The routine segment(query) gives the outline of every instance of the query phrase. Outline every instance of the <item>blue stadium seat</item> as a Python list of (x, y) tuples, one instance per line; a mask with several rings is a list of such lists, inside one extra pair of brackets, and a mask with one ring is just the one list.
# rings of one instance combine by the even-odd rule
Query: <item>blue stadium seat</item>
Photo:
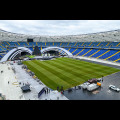
[(95, 57), (95, 58), (101, 55), (107, 51), (108, 50), (102, 49), (101, 50), (91, 57)]
[(99, 50), (97, 49), (92, 49), (92, 51), (91, 51), (87, 54), (84, 56), (88, 56), (88, 57), (97, 51)]

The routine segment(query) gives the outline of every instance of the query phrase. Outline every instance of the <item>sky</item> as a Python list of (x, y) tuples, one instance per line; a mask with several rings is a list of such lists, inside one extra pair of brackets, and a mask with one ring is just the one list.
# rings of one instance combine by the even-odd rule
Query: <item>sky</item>
[(64, 35), (76, 35), (83, 34), (94, 33), (108, 31), (120, 29), (120, 20), (0, 20), (0, 29), (2, 29), (9, 32), (25, 34), (30, 35), (47, 35), (51, 36)]

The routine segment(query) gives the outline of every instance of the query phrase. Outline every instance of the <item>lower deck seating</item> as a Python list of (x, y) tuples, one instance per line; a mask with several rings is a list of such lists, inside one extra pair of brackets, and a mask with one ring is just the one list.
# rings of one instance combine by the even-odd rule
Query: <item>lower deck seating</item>
[[(14, 48), (15, 47), (27, 47), (31, 50), (33, 51), (35, 46), (37, 45), (39, 48), (41, 50), (46, 47), (52, 47), (50, 46), (58, 47), (62, 47), (64, 48), (73, 54), (73, 55), (78, 56), (95, 57), (93, 58), (99, 59), (110, 60), (116, 62), (120, 62), (120, 54), (119, 50), (111, 49), (109, 48), (120, 48), (120, 43), (118, 42), (74, 42), (70, 43), (66, 42), (35, 42), (31, 43), (30, 41), (30, 43), (26, 42), (2, 42), (4, 43), (0, 44), (0, 52), (6, 51), (8, 52), (10, 50)], [(1, 58), (6, 54), (0, 54), (0, 58)], [(7, 45), (9, 48), (7, 51), (6, 47)], [(103, 49), (106, 48), (108, 49)]]
[(5, 54), (0, 54), (0, 58), (3, 58)]

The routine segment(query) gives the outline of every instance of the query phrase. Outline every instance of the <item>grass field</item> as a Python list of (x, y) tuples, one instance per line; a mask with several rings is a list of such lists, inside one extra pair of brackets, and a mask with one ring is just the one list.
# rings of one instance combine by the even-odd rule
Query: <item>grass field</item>
[(26, 57), (33, 58), (36, 56), (34, 55), (26, 55)]
[(118, 69), (110, 67), (97, 64), (84, 61), (77, 60), (69, 58), (56, 58), (55, 60), (39, 61), (41, 60), (26, 61), (22, 62), (29, 67), (27, 68), (34, 72), (37, 77), (47, 86), (52, 89), (55, 90), (56, 90), (58, 85), (60, 88), (62, 85), (64, 90), (81, 84), (88, 80), (88, 79), (95, 78), (101, 78), (102, 75), (105, 76), (109, 75), (116, 72), (120, 71), (120, 69)]

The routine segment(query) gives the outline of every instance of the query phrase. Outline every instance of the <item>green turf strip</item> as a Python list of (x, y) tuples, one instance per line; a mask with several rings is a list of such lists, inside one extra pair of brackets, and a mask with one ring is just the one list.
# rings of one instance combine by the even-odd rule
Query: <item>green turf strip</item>
[(90, 74), (101, 75), (98, 77), (101, 77), (104, 73), (104, 75), (108, 75), (109, 74), (114, 72), (109, 69), (104, 69), (100, 67), (96, 68), (98, 66), (94, 67), (90, 66), (88, 67), (87, 65), (87, 68), (85, 64), (77, 65), (75, 64), (77, 63), (70, 63), (70, 60), (69, 62), (65, 62), (60, 60), (56, 62), (63, 64), (64, 65), (66, 65), (72, 68), (78, 69), (82, 72), (80, 73), (84, 73), (85, 75), (85, 73)]
[[(85, 67), (83, 68), (88, 70), (88, 71), (92, 69), (96, 70), (100, 72), (102, 69), (102, 74), (104, 72), (110, 74), (111, 71), (111, 73), (116, 72), (120, 70), (115, 68), (110, 67), (97, 64), (84, 61), (77, 60), (73, 59), (65, 58), (62, 60), (59, 59), (57, 62), (59, 61), (65, 63), (65, 65), (67, 61), (67, 64), (71, 65), (72, 67), (72, 65), (80, 68), (83, 67)], [(68, 59), (70, 60), (65, 60)], [(71, 62), (72, 61), (74, 62)]]
[(36, 56), (34, 55), (26, 55), (26, 57), (33, 58)]
[(56, 90), (57, 86), (63, 86), (64, 89), (70, 88), (83, 83), (89, 79), (94, 78), (99, 78), (103, 75), (104, 76), (120, 71), (119, 69), (117, 69), (110, 67), (97, 64), (84, 61), (72, 59), (70, 58), (57, 58), (56, 60), (38, 61), (40, 60), (26, 61), (22, 62), (27, 65), (30, 70), (34, 72), (37, 77), (45, 84), (52, 89)]
[(62, 64), (56, 61), (49, 61), (49, 65), (50, 64), (59, 68), (63, 69), (63, 70), (75, 75), (75, 76), (79, 76), (78, 77), (83, 79), (84, 81), (85, 78), (88, 79), (91, 77), (92, 77), (92, 72), (94, 74), (92, 71), (89, 75), (88, 77), (88, 73), (87, 75), (83, 73), (86, 73), (84, 72), (80, 69), (76, 68), (78, 69), (76, 69), (72, 67), (72, 68), (71, 70), (71, 66), (67, 66), (67, 64), (63, 64), (62, 62)]
[[(48, 77), (34, 67), (33, 68), (33, 64), (29, 61), (29, 63), (25, 61), (24, 64), (28, 66), (28, 69), (32, 70), (35, 74), (44, 84), (48, 86), (52, 89), (53, 89), (53, 86), (57, 86), (57, 84), (53, 81), (48, 78), (50, 77)], [(49, 83), (48, 81), (49, 79)], [(44, 78), (44, 79), (43, 80), (43, 78)]]
[[(119, 71), (119, 69), (114, 69), (113, 67), (112, 69), (114, 69), (114, 71), (109, 70), (109, 67), (107, 69), (105, 69), (105, 71), (103, 71), (103, 69), (100, 70), (93, 70), (91, 65), (91, 67), (87, 67), (86, 68), (83, 66), (84, 64), (82, 64), (83, 68), (81, 68), (81, 66), (78, 66), (78, 65), (76, 66), (77, 68), (76, 69), (78, 69), (77, 71), (80, 71), (80, 73), (84, 72), (83, 74), (85, 75), (88, 75), (90, 77), (90, 75), (87, 74), (90, 74), (95, 76), (98, 77), (98, 78), (101, 77), (103, 75), (105, 76), (105, 75), (109, 75), (110, 73), (118, 72)], [(75, 67), (75, 64), (72, 67), (71, 64), (69, 65), (70, 66), (70, 68), (73, 68), (72, 70), (75, 69), (73, 67)], [(70, 61), (69, 62), (67, 62), (64, 64), (63, 62), (62, 65), (66, 65), (69, 64)], [(91, 72), (89, 71), (87, 72), (87, 71), (84, 71), (87, 68), (87, 69), (91, 69)], [(55, 64), (57, 62), (58, 65), (58, 61), (54, 61)], [(88, 73), (86, 74), (86, 73)], [(60, 62), (60, 61), (59, 62)], [(53, 62), (52, 63), (53, 63)], [(80, 67), (80, 68), (79, 67)], [(111, 68), (110, 68), (111, 69)], [(105, 74), (106, 73), (106, 74)], [(92, 77), (93, 77), (93, 76)]]
[[(53, 84), (51, 85), (54, 85), (50, 88), (52, 89), (56, 89), (58, 85), (59, 86), (63, 86), (65, 88), (69, 88), (71, 85), (68, 83), (59, 78), (58, 76), (52, 73), (46, 69), (45, 69), (42, 67), (41, 67), (32, 61), (30, 61), (29, 64), (31, 64), (36, 70), (33, 71), (34, 70), (31, 70), (35, 73), (37, 72), (35, 71), (39, 71), (39, 75), (37, 75), (38, 79), (39, 77), (40, 79), (44, 84), (45, 82), (43, 81), (47, 81), (48, 83), (47, 84), (49, 87), (49, 82), (51, 82), (52, 80)], [(41, 73), (45, 76), (44, 77), (43, 76), (42, 78)], [(43, 78), (45, 77), (46, 75), (46, 78)]]
[[(88, 62), (79, 60), (77, 60), (70, 58), (65, 58), (61, 59), (61, 58), (57, 60), (60, 60), (71, 63), (78, 65), (82, 65), (90, 67), (88, 66), (92, 67), (90, 66), (95, 67), (97, 67), (99, 69), (98, 67), (103, 68), (101, 67), (105, 68), (109, 68), (107, 67), (109, 66), (106, 66), (98, 64)], [(108, 67), (110, 68), (114, 69), (112, 67)]]
[(34, 61), (35, 63), (44, 68), (52, 73), (56, 75), (58, 75), (58, 77), (70, 84), (76, 83), (79, 84), (78, 80), (76, 80), (81, 78), (77, 78), (75, 75), (65, 71), (54, 66), (53, 66), (46, 62), (36, 61)]

